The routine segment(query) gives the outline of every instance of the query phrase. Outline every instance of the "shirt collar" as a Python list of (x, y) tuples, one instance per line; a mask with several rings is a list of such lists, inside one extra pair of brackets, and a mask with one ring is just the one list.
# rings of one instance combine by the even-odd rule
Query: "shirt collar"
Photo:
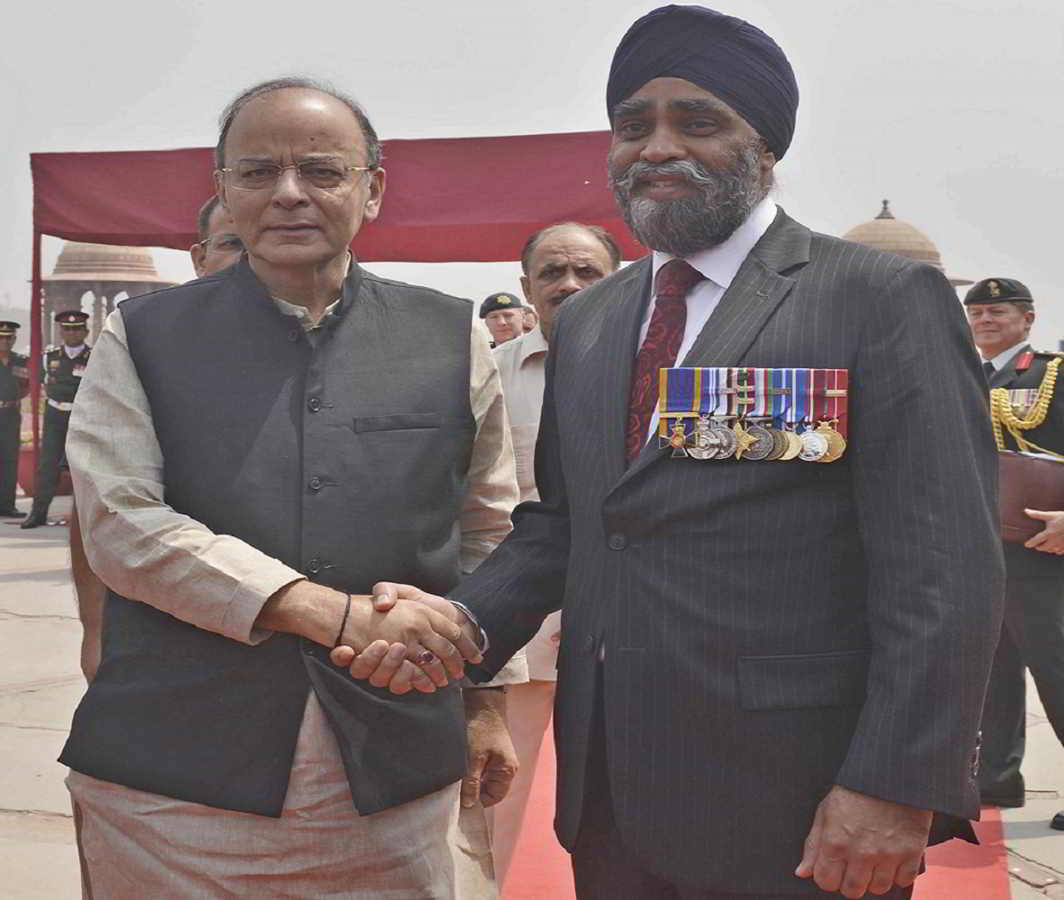
[[(322, 316), (317, 323), (313, 321), (306, 307), (286, 300), (280, 297), (270, 294), (271, 298), (282, 314), (298, 318), (302, 328), (308, 332), (321, 326), (326, 320), (338, 307), (343, 298), (342, 294), (325, 308)], [(345, 282), (350, 277), (354, 261), (352, 254), (348, 250), (345, 274)]]
[(1023, 341), (1006, 350), (989, 360), (996, 371), (1000, 371), (1010, 360), (1022, 350), (1029, 346), (1029, 341)]
[[(729, 287), (743, 262), (774, 220), (777, 212), (777, 206), (770, 198), (766, 197), (756, 205), (747, 218), (730, 237), (720, 244), (686, 257), (686, 261), (706, 278), (725, 290)], [(672, 255), (654, 250), (651, 275), (655, 276), (664, 263), (674, 258)]]
[(290, 302), (278, 297), (272, 297), (275, 303), (282, 314), (298, 318), (301, 326), (304, 330), (308, 331), (318, 328), (325, 320), (338, 306), (342, 298), (338, 298), (326, 307), (320, 320), (315, 323), (306, 307)]
[(78, 357), (85, 349), (86, 345), (83, 341), (83, 343), (74, 347), (62, 344), (64, 351), (68, 357), (72, 359)]
[(537, 325), (533, 330), (516, 339), (520, 343), (517, 348), (519, 366), (524, 364), (527, 359), (534, 355), (545, 354), (548, 350), (548, 344), (543, 334), (541, 326)]

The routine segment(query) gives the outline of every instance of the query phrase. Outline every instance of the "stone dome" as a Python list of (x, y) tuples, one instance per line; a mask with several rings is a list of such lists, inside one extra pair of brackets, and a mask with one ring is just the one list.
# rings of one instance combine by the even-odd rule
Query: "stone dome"
[(940, 253), (934, 243), (922, 232), (910, 223), (896, 219), (890, 210), (888, 200), (883, 200), (883, 207), (880, 213), (871, 221), (858, 225), (843, 235), (843, 239), (933, 265), (939, 269), (943, 269)]
[(100, 282), (112, 281), (169, 284), (167, 280), (159, 276), (156, 269), (151, 249), (146, 247), (132, 247), (73, 242), (66, 242), (58, 257), (53, 273), (45, 277), (45, 281), (85, 281)]
[[(929, 264), (943, 272), (944, 268), (939, 250), (927, 235), (908, 222), (896, 219), (890, 209), (888, 200), (884, 199), (881, 212), (872, 220), (856, 226), (841, 236), (846, 240)], [(968, 279), (950, 278), (950, 282), (955, 286), (972, 284)]]

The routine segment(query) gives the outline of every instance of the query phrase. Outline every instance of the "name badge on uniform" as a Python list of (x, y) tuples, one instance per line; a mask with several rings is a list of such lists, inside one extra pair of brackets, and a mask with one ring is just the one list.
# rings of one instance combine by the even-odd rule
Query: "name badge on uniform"
[(78, 365), (72, 368), (72, 375), (75, 377), (83, 377), (86, 367), (83, 365)]
[(780, 461), (833, 462), (844, 456), (848, 427), (848, 369), (755, 368), (751, 367), (713, 368), (679, 367), (659, 370), (659, 446), (672, 448), (672, 457), (700, 460)]

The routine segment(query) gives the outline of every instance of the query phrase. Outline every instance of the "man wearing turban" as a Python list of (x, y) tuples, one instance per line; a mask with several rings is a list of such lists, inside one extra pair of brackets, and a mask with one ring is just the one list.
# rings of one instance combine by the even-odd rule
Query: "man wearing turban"
[[(978, 816), (977, 736), (980, 708), (1001, 613), (1003, 570), (996, 520), (996, 454), (985, 411), (985, 385), (957, 300), (942, 273), (926, 265), (818, 234), (793, 220), (769, 198), (774, 169), (790, 148), (799, 97), (794, 74), (780, 46), (752, 24), (698, 6), (666, 6), (637, 20), (616, 50), (606, 93), (611, 126), (610, 177), (623, 216), (652, 254), (570, 298), (554, 321), (537, 458), (539, 501), (517, 508), (514, 530), (482, 567), (450, 595), (470, 608), (491, 642), (475, 677), (487, 677), (534, 634), (540, 620), (561, 604), (563, 616), (555, 724), (559, 761), (558, 836), (571, 853), (580, 898), (771, 900), (794, 896), (909, 897), (928, 841), (973, 834), (965, 819)], [(678, 442), (657, 437), (662, 368), (699, 373), (694, 414), (714, 408), (723, 423), (712, 444), (687, 452), (681, 419)], [(757, 428), (774, 422), (784, 438), (750, 443)], [(791, 439), (810, 445), (795, 459)]]

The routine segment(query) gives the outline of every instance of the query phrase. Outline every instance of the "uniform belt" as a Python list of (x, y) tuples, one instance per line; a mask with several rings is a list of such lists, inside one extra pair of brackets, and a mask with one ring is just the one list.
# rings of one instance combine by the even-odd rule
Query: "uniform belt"
[(0, 401), (0, 409), (13, 408), (17, 408), (20, 404), (21, 401), (17, 400), (7, 400), (3, 401)]
[(48, 397), (47, 401), (47, 405), (55, 409), (66, 412), (72, 411), (73, 406), (73, 402), (64, 402), (56, 401)]

